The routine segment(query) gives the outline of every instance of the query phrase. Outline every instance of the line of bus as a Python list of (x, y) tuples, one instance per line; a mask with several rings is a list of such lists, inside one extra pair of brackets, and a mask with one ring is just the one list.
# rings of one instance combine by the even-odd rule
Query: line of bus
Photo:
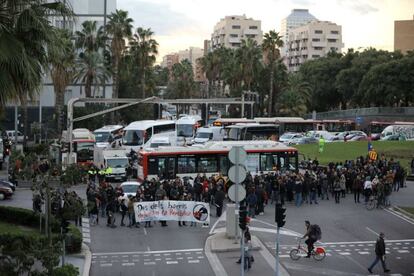
[(146, 178), (151, 179), (157, 177), (161, 179), (173, 179), (177, 177), (191, 177), (195, 178), (198, 174), (204, 174), (208, 177), (215, 175), (221, 175), (226, 176), (231, 164), (228, 158), (228, 154), (233, 146), (243, 146), (247, 153), (247, 158), (244, 164), (247, 170), (253, 175), (260, 172), (264, 173), (273, 172), (276, 170), (289, 170), (298, 171), (298, 152), (295, 148), (286, 146), (281, 143), (273, 141), (221, 141), (217, 142), (209, 142), (201, 147), (194, 146), (190, 147), (169, 147), (153, 149), (149, 148), (139, 151), (138, 179), (142, 180)]

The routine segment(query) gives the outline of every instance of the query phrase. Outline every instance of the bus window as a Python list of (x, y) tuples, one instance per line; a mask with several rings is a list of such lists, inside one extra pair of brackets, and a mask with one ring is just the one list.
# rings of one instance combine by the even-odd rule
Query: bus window
[(159, 165), (156, 158), (149, 158), (148, 174), (154, 175), (158, 175), (158, 171), (160, 171), (160, 173), (163, 169), (163, 167), (159, 166)]
[(277, 155), (265, 154), (261, 154), (260, 165), (260, 170), (263, 171), (272, 171), (276, 169), (277, 167), (277, 163), (278, 157)]
[(258, 173), (259, 171), (259, 153), (249, 153), (251, 154), (247, 154), (247, 158), (245, 162), (245, 164), (247, 171), (254, 172)]
[(158, 160), (158, 176), (164, 179), (171, 179), (175, 177), (175, 172), (174, 174), (175, 168), (175, 158), (173, 157), (159, 157)]
[(230, 167), (230, 162), (227, 156), (220, 156), (219, 159), (219, 166), (220, 166), (219, 170), (220, 174), (224, 175), (226, 176)]
[(181, 156), (182, 157), (178, 157), (178, 169), (177, 173), (196, 173), (196, 160), (195, 156), (191, 157), (187, 157)]
[(288, 158), (288, 165), (290, 170), (297, 170), (297, 169), (296, 158), (297, 160), (296, 156), (295, 156), (291, 154), (290, 154)]
[(211, 156), (207, 157), (200, 157), (198, 160), (197, 166), (199, 174), (200, 173), (205, 173), (216, 172), (218, 171), (217, 164), (217, 160), (215, 156)]

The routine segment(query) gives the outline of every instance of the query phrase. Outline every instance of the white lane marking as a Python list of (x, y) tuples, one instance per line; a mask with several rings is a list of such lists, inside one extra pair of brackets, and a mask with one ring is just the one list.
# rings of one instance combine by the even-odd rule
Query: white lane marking
[(377, 236), (379, 236), (379, 233), (375, 232), (375, 231), (368, 227), (366, 227), (366, 231), (367, 230), (372, 233), (373, 233)]
[(144, 259), (144, 262), (148, 262), (152, 260), (150, 259)]
[(398, 256), (398, 257), (395, 258), (399, 260), (402, 258)]
[(154, 254), (154, 256), (161, 256), (161, 254)]
[(146, 228), (143, 228), (144, 232), (144, 235), (148, 235), (147, 234)]
[(90, 238), (83, 238), (83, 241), (87, 243), (91, 243), (91, 242)]
[(187, 259), (193, 259), (193, 257), (187, 257)]
[(402, 274), (388, 274), (391, 276), (402, 276)]
[(414, 225), (414, 222), (412, 220), (405, 217), (395, 212), (388, 209), (383, 209), (387, 212), (395, 216), (396, 216), (401, 219), (413, 225)]
[(211, 252), (212, 236), (210, 236), (206, 239), (204, 250), (205, 248), (205, 254), (212, 269), (214, 273), (214, 275), (219, 276), (217, 275), (224, 276), (228, 276), (228, 275), (220, 261), (217, 255)]
[(401, 245), (401, 243), (396, 243), (396, 245)]
[(226, 217), (226, 211), (224, 211), (217, 221), (214, 223), (209, 233), (209, 235), (212, 235), (214, 233), (215, 229), (217, 226), (217, 225), (220, 221), (224, 221)]
[[(377, 242), (375, 241), (353, 241), (349, 242), (320, 242), (320, 244), (325, 245), (332, 245), (351, 244), (357, 244), (359, 247), (360, 245), (358, 244), (371, 244), (373, 245)], [(406, 239), (402, 240), (386, 240), (385, 243), (387, 244), (391, 243), (404, 242), (414, 242), (414, 239)], [(283, 245), (286, 246), (298, 246), (296, 245)], [(318, 244), (317, 242), (316, 244)]]
[(178, 261), (168, 261), (165, 263), (170, 264), (178, 264)]
[(358, 253), (362, 255), (366, 255), (371, 253), (364, 251), (363, 251), (359, 251)]
[(90, 229), (88, 228), (82, 228), (82, 232), (85, 233), (90, 233)]
[(288, 258), (291, 256), (289, 255), (279, 255), (280, 258)]
[(161, 261), (161, 258), (156, 258), (155, 261)]
[[(265, 260), (267, 264), (271, 266), (274, 272), (275, 270), (276, 272), (275, 258), (263, 244), (261, 241), (261, 240), (254, 236), (253, 238), (256, 242), (262, 249), (261, 251), (260, 249), (260, 253)], [(288, 276), (290, 275), (287, 271), (283, 265), (279, 265), (279, 275), (282, 276)]]
[(172, 260), (172, 258), (165, 258), (165, 260), (170, 261), (168, 260)]
[(398, 247), (393, 247), (394, 250), (398, 250), (400, 248)]
[(183, 260), (185, 258), (181, 257), (178, 257), (175, 259), (179, 260)]
[(411, 243), (406, 242), (403, 244), (408, 245)]
[(170, 256), (172, 254), (169, 253), (167, 253), (162, 255), (166, 256)]
[(105, 267), (112, 266), (112, 263), (104, 263), (100, 264), (101, 267)]
[[(182, 255), (182, 253), (176, 253), (176, 255)], [(200, 253), (202, 252), (197, 252), (197, 254)]]
[(157, 263), (153, 262), (144, 262), (144, 265), (154, 265)]
[(181, 249), (171, 250), (151, 251), (145, 251), (125, 252), (110, 252), (94, 253), (91, 255), (96, 256), (101, 256), (103, 257), (107, 255), (119, 255), (130, 254), (128, 255), (135, 254), (146, 254), (148, 257), (149, 255), (147, 254), (159, 254), (168, 253), (183, 252), (187, 252), (186, 255), (187, 254), (192, 254), (188, 252), (192, 252), (203, 251), (203, 249), (201, 248), (197, 248), (195, 249)]
[(405, 250), (397, 250), (398, 253), (408, 253), (411, 251)]
[(198, 263), (201, 261), (197, 260), (188, 260), (188, 263)]
[(340, 245), (340, 247), (345, 247), (347, 245)]
[(348, 252), (341, 252), (338, 254), (346, 256), (352, 254)]
[(123, 263), (122, 266), (135, 266), (135, 263)]
[(198, 256), (198, 259), (204, 259), (204, 257), (202, 256)]

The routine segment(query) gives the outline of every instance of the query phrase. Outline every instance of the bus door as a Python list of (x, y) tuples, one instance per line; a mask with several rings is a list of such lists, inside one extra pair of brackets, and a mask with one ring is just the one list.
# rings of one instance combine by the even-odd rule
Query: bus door
[(165, 179), (174, 179), (176, 175), (175, 167), (176, 162), (176, 158), (174, 157), (158, 157), (158, 174), (160, 178)]

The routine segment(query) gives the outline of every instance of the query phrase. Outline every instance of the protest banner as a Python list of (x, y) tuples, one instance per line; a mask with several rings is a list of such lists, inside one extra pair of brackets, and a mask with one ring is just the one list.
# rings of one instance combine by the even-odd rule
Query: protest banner
[(137, 222), (154, 221), (164, 220), (167, 221), (183, 221), (205, 223), (209, 223), (210, 219), (210, 209), (209, 204), (204, 202), (186, 201), (178, 201), (162, 200), (160, 201), (138, 202), (134, 204), (135, 217)]

